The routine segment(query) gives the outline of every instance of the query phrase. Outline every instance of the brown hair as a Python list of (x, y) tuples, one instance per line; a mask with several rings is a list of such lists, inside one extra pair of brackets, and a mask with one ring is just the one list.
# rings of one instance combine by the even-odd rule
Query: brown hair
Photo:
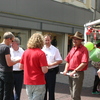
[(11, 33), (13, 32), (5, 32), (3, 36), (4, 39), (9, 39), (7, 38), (13, 39), (11, 38), (16, 37)]
[(45, 34), (44, 37), (49, 36), (52, 41), (52, 35), (50, 34)]

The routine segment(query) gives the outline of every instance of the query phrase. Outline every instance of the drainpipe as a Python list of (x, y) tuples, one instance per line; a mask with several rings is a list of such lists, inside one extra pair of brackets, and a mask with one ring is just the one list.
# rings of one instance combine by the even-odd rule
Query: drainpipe
[(95, 0), (95, 6), (93, 16), (93, 20), (96, 20), (96, 16), (97, 4), (97, 0)]

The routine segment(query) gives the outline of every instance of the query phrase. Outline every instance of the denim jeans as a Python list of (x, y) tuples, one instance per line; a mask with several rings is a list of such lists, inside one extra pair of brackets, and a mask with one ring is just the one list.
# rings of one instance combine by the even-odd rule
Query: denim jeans
[(45, 91), (45, 85), (26, 85), (26, 92), (28, 96), (28, 99), (31, 100), (43, 100), (44, 99)]

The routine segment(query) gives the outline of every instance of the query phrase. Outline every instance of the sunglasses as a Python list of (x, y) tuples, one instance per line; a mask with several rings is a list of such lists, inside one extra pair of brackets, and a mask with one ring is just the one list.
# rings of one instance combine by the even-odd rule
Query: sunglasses
[(9, 39), (13, 42), (15, 42), (11, 39)]

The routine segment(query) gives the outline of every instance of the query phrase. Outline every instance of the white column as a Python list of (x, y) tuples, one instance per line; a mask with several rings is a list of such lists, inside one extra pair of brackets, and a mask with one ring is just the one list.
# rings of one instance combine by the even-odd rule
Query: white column
[(87, 41), (87, 37), (86, 33), (87, 31), (87, 27), (84, 27), (84, 41), (85, 39), (84, 43), (88, 42)]
[(67, 56), (68, 52), (68, 34), (65, 34), (65, 38), (64, 45), (64, 60), (66, 56)]

